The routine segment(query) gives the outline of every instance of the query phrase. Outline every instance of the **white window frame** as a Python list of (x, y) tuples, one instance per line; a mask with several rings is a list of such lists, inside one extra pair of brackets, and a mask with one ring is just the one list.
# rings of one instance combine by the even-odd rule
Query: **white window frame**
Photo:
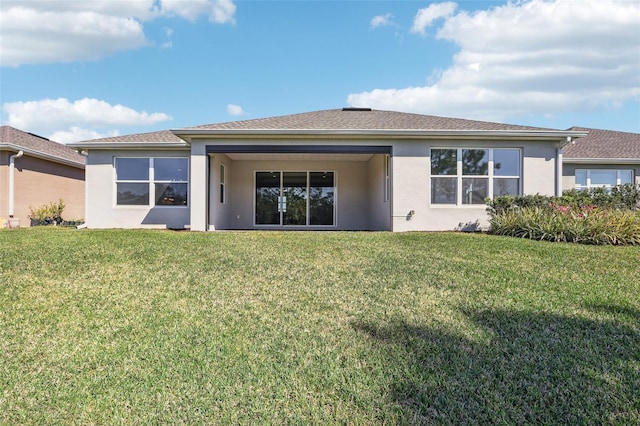
[[(593, 188), (604, 188), (608, 190), (614, 187), (622, 184), (621, 175), (624, 173), (629, 173), (631, 176), (631, 184), (635, 183), (634, 182), (634, 171), (631, 169), (576, 169), (574, 173), (574, 188), (578, 190), (587, 190)], [(591, 173), (594, 172), (603, 172), (603, 171), (616, 173), (616, 185), (598, 184), (591, 184)], [(577, 175), (580, 171), (586, 174), (586, 186), (578, 184), (577, 179)]]
[[(499, 148), (487, 147), (474, 147), (470, 146), (453, 148), (451, 147), (431, 147), (429, 151), (429, 167), (430, 179), (437, 178), (445, 178), (456, 179), (456, 203), (435, 203), (432, 201), (433, 193), (429, 197), (429, 205), (436, 207), (442, 206), (444, 207), (485, 208), (485, 203), (479, 204), (463, 203), (463, 179), (469, 178), (488, 179), (487, 197), (493, 199), (494, 197), (494, 181), (502, 179), (518, 179), (518, 195), (522, 195), (523, 181), (523, 176), (522, 164), (523, 160), (522, 149), (517, 147), (503, 147)], [(438, 175), (431, 174), (431, 150), (456, 150), (456, 175)], [(463, 159), (462, 154), (464, 150), (484, 150), (488, 151), (488, 171), (486, 175), (467, 175), (463, 174)], [(509, 151), (518, 151), (519, 155), (518, 168), (518, 175), (504, 175), (496, 176), (494, 173), (494, 152), (502, 150)], [(431, 184), (429, 187), (431, 192)]]
[[(149, 157), (119, 156), (113, 158), (113, 180), (114, 184), (113, 193), (113, 204), (114, 208), (154, 208), (188, 208), (190, 200), (190, 186), (188, 178), (190, 175), (190, 162), (189, 157)], [(155, 159), (182, 159), (187, 161), (187, 180), (173, 181), (155, 179)], [(155, 205), (156, 196), (155, 185), (164, 183), (183, 184), (187, 184), (187, 205)], [(118, 159), (146, 159), (148, 162), (149, 172), (147, 180), (117, 180), (117, 174), (116, 163)], [(118, 192), (118, 183), (145, 183), (148, 185), (149, 201), (147, 205), (122, 204), (118, 204), (117, 198)]]

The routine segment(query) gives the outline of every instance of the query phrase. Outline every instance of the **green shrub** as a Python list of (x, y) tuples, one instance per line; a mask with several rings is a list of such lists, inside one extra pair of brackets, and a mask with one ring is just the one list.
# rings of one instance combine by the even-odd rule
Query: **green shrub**
[(36, 208), (30, 207), (30, 212), (29, 217), (32, 221), (39, 225), (58, 224), (63, 222), (62, 215), (65, 205), (62, 199), (57, 202), (52, 202), (48, 204), (44, 204)]
[(558, 209), (534, 207), (518, 209), (512, 209), (496, 215), (490, 219), (490, 233), (515, 237), (558, 242), (566, 242), (603, 245), (640, 245), (640, 211), (608, 209), (594, 207), (588, 210), (580, 209)]
[(548, 241), (590, 244), (640, 245), (640, 186), (624, 185), (608, 191), (602, 188), (595, 188), (588, 191), (566, 190), (561, 197), (550, 197), (537, 194), (519, 197), (505, 196), (487, 200), (490, 226), (489, 232), (494, 234)]

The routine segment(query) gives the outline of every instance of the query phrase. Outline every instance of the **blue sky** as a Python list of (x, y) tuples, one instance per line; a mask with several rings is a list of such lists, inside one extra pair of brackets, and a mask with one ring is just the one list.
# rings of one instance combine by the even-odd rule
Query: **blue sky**
[(2, 123), (63, 142), (228, 121), (354, 106), (565, 129), (574, 125), (640, 133), (640, 2), (636, 0), (394, 1), (132, 0), (3, 0), (0, 6), (0, 98)]

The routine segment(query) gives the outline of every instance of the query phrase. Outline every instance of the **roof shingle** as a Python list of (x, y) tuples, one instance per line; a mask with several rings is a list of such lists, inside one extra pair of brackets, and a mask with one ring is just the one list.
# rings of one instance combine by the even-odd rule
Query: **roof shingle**
[(17, 147), (33, 153), (40, 154), (50, 157), (56, 158), (64, 161), (78, 164), (83, 166), (85, 163), (85, 156), (81, 155), (75, 150), (63, 144), (26, 132), (14, 128), (9, 126), (0, 126), (0, 144), (13, 145)]
[(333, 109), (304, 113), (257, 119), (237, 121), (188, 127), (180, 130), (517, 130), (553, 130), (533, 127), (434, 116), (400, 112), (362, 109)]
[(579, 139), (573, 144), (569, 145), (564, 148), (564, 157), (568, 159), (576, 158), (585, 159), (638, 159), (640, 162), (640, 134), (580, 127), (570, 127), (569, 131), (587, 131), (588, 135)]

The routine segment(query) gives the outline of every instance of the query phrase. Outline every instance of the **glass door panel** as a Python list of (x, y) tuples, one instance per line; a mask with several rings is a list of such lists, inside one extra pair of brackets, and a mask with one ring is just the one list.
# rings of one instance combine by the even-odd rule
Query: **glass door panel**
[(309, 181), (309, 209), (310, 225), (334, 225), (334, 172), (310, 172)]
[(335, 224), (335, 179), (334, 172), (308, 172), (256, 172), (255, 225), (297, 226), (318, 225), (332, 226)]
[(256, 202), (255, 223), (258, 225), (280, 225), (280, 212), (279, 208), (281, 199), (280, 193), (281, 187), (281, 172), (256, 172)]
[(281, 207), (282, 213), (282, 225), (306, 225), (307, 201), (307, 172), (283, 172), (282, 195)]

